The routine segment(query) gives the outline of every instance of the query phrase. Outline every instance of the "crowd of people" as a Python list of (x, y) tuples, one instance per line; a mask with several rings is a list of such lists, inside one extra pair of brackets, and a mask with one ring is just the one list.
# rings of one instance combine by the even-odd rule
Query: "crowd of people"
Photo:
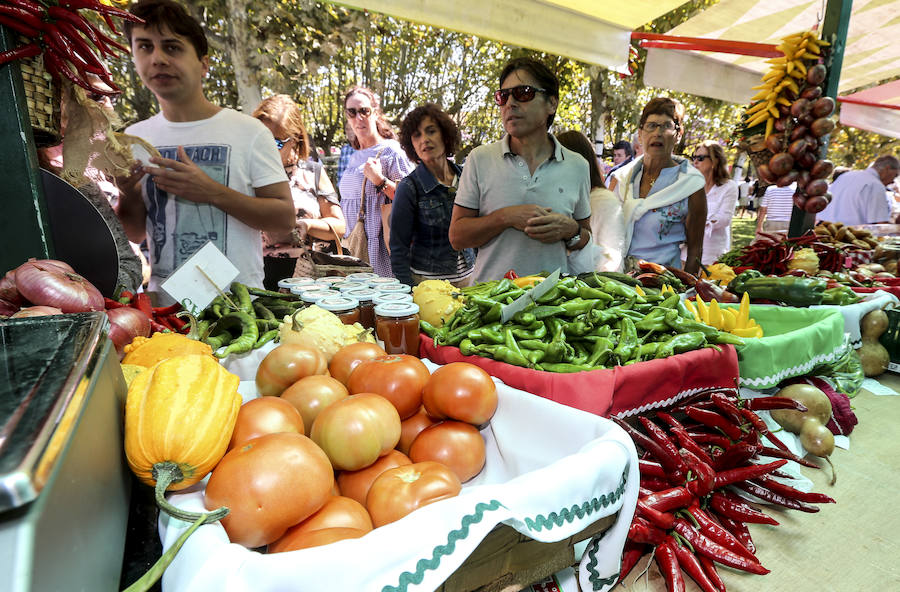
[[(511, 268), (521, 275), (543, 271), (630, 270), (642, 259), (695, 272), (730, 249), (732, 216), (752, 213), (754, 191), (749, 176), (739, 183), (731, 179), (723, 146), (714, 140), (698, 144), (689, 159), (674, 153), (685, 130), (684, 107), (674, 99), (658, 96), (644, 106), (634, 142), (622, 141), (613, 146), (613, 164), (606, 178), (589, 139), (579, 132), (549, 133), (560, 102), (558, 77), (542, 63), (525, 57), (513, 60), (501, 71), (494, 97), (505, 134), (497, 141), (474, 148), (462, 164), (454, 159), (461, 136), (455, 121), (436, 104), (427, 103), (408, 112), (395, 132), (372, 89), (354, 85), (342, 98), (347, 143), (341, 150), (336, 186), (320, 163), (310, 159), (310, 140), (298, 106), (286, 94), (266, 98), (250, 116), (214, 104), (205, 97), (201, 83), (209, 68), (208, 46), (202, 27), (172, 0), (142, 0), (131, 8), (144, 24), (124, 23), (140, 81), (158, 98), (160, 113), (125, 130), (152, 143), (161, 153), (116, 180), (121, 193), (115, 210), (130, 241), (146, 241), (152, 271), (148, 288), (152, 290), (207, 241), (214, 243), (239, 269), (238, 281), (273, 288), (278, 279), (291, 276), (304, 248), (336, 252), (349, 245), (351, 254), (365, 258), (377, 274), (414, 284), (426, 279), (445, 279), (458, 286), (501, 277)], [(861, 203), (900, 171), (895, 157), (882, 157), (868, 170), (849, 173), (832, 187), (834, 216), (857, 213), (867, 221), (887, 221), (881, 209)], [(785, 230), (793, 188), (771, 186), (759, 202), (758, 230)]]

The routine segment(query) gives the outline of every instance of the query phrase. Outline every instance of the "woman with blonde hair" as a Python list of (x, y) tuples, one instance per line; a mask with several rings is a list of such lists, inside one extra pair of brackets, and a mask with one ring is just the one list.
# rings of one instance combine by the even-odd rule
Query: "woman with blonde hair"
[(292, 276), (299, 252), (302, 248), (309, 247), (324, 250), (330, 247), (313, 241), (333, 241), (335, 233), (341, 237), (346, 231), (345, 220), (334, 188), (322, 164), (310, 160), (310, 142), (299, 107), (288, 95), (279, 94), (264, 99), (252, 114), (271, 130), (288, 176), (296, 213), (296, 226), (289, 235), (281, 236), (264, 233), (264, 248), (265, 288), (276, 289), (278, 280)]
[(692, 157), (693, 166), (704, 175), (707, 204), (707, 214), (704, 232), (702, 262), (705, 266), (714, 263), (718, 257), (731, 249), (731, 225), (738, 196), (738, 185), (729, 176), (726, 164), (726, 157), (723, 147), (715, 141), (708, 140), (701, 143), (695, 150)]

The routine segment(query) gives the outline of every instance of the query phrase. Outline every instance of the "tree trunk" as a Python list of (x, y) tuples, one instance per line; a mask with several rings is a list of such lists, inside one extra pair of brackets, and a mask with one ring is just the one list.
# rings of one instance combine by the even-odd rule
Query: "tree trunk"
[(230, 28), (231, 32), (226, 42), (227, 52), (230, 57), (234, 71), (239, 103), (243, 113), (250, 115), (262, 100), (259, 76), (252, 59), (251, 48), (255, 46), (250, 38), (250, 32), (247, 16), (247, 2), (240, 0), (226, 0), (228, 9), (231, 16)]
[(604, 81), (605, 69), (595, 65), (589, 67), (591, 105), (590, 136), (592, 143), (595, 147), (595, 152), (602, 157), (604, 147), (606, 104), (606, 90), (604, 87)]

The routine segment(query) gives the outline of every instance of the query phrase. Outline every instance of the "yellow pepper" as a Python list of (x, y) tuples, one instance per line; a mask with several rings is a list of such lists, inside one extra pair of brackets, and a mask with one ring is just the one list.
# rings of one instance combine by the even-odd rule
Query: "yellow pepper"
[(511, 281), (519, 288), (524, 288), (533, 287), (537, 283), (543, 281), (544, 277), (537, 275), (530, 275), (516, 278)]
[(708, 318), (709, 320), (708, 324), (720, 330), (723, 328), (723, 322), (722, 313), (718, 303), (714, 298), (709, 305)]

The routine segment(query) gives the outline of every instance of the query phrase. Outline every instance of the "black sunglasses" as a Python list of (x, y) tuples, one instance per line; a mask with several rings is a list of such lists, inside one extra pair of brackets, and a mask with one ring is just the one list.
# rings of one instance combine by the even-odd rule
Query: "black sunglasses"
[(694, 162), (701, 162), (711, 157), (708, 155), (693, 155), (690, 159)]
[(537, 92), (548, 93), (547, 89), (540, 88), (527, 85), (521, 85), (510, 88), (501, 89), (494, 92), (494, 99), (498, 106), (502, 106), (507, 103), (510, 95), (519, 102), (528, 102), (534, 99)]
[(368, 118), (372, 112), (372, 109), (367, 107), (362, 107), (357, 109), (352, 107), (350, 108), (346, 108), (346, 112), (349, 118), (353, 119), (357, 117), (357, 115), (361, 115), (365, 118)]

